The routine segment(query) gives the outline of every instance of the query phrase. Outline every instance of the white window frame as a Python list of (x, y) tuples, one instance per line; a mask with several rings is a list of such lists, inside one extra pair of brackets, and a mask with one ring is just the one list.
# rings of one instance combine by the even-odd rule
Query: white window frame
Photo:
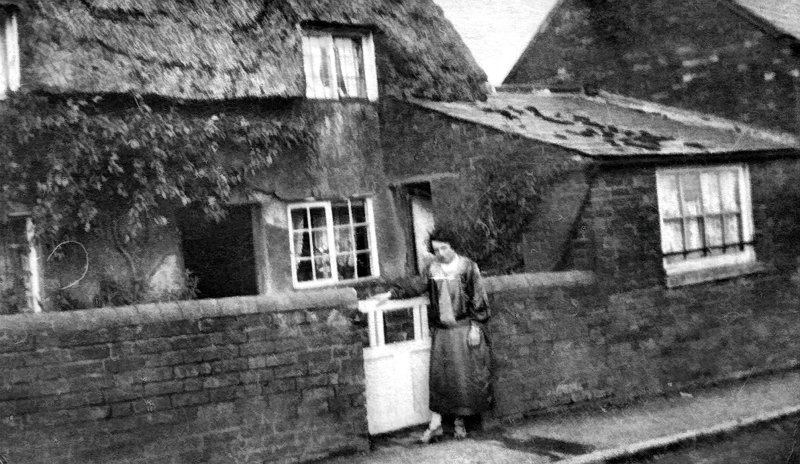
[(24, 240), (27, 247), (25, 258), (27, 262), (25, 264), (27, 273), (26, 280), (26, 287), (27, 309), (31, 312), (37, 313), (42, 311), (41, 303), (41, 272), (39, 268), (39, 259), (37, 247), (35, 245), (35, 227), (32, 218), (26, 213), (13, 213), (9, 215), (9, 219), (24, 219), (25, 223)]
[[(303, 31), (302, 41), (306, 87), (306, 97), (312, 99), (338, 100), (343, 99), (367, 99), (375, 102), (378, 98), (377, 73), (376, 69), (373, 36), (371, 32), (365, 32), (349, 30), (335, 30), (331, 29), (317, 30), (312, 29)], [(364, 74), (364, 89), (366, 96), (340, 96), (335, 82), (330, 82), (327, 86), (319, 76), (315, 75), (317, 55), (312, 52), (315, 46), (323, 46), (327, 48), (328, 61), (328, 68), (332, 74), (329, 78), (336, 79), (336, 62), (333, 43), (336, 38), (360, 39)]]
[(18, 8), (0, 2), (0, 100), (5, 99), (7, 92), (19, 90), (20, 85), (20, 68), (17, 19), (18, 15)]
[[(327, 286), (345, 284), (375, 279), (380, 276), (380, 268), (378, 260), (377, 238), (375, 228), (373, 203), (371, 198), (354, 198), (355, 201), (364, 201), (365, 217), (367, 224), (370, 260), (370, 276), (339, 280), (333, 218), (333, 205), (346, 202), (351, 213), (349, 224), (352, 232), (354, 224), (350, 207), (351, 200), (335, 201), (315, 201), (289, 204), (286, 208), (289, 233), (291, 270), (293, 287), (297, 289), (317, 288)], [(298, 209), (307, 210), (311, 208), (324, 208), (326, 217), (326, 229), (331, 267), (331, 277), (326, 279), (316, 279), (308, 281), (298, 281), (297, 270), (297, 256), (295, 248), (295, 231), (292, 219), (292, 211)]]
[[(661, 247), (664, 254), (663, 263), (669, 286), (674, 286), (704, 281), (714, 280), (744, 273), (744, 269), (737, 269), (757, 262), (753, 245), (753, 223), (750, 178), (748, 166), (743, 164), (726, 164), (695, 167), (669, 168), (657, 169), (656, 174), (658, 195)], [(678, 182), (679, 207), (681, 208), (681, 218), (687, 217), (683, 212), (684, 206), (680, 184), (682, 176), (689, 174), (699, 174), (705, 172), (735, 171), (737, 174), (738, 200), (741, 219), (741, 245), (739, 250), (728, 251), (719, 255), (690, 258), (670, 263), (666, 254), (668, 249), (665, 213), (666, 206), (662, 200), (662, 194), (667, 176), (677, 176)], [(703, 208), (703, 201), (701, 196), (700, 207)], [(708, 215), (716, 215), (721, 213), (708, 213)], [(701, 211), (701, 217), (707, 214)], [(721, 268), (722, 272), (713, 272)]]

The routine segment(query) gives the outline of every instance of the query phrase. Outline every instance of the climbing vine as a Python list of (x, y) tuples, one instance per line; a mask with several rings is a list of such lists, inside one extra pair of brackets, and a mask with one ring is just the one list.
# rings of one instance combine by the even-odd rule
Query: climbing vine
[(191, 109), (177, 103), (151, 105), (142, 97), (116, 97), (112, 102), (98, 96), (59, 98), (17, 93), (4, 102), (0, 117), (0, 212), (4, 213), (13, 204), (24, 204), (31, 212), (39, 242), (48, 246), (86, 234), (105, 234), (129, 264), (134, 283), (138, 285), (145, 278), (131, 253), (133, 246), (147, 231), (171, 226), (170, 212), (179, 207), (197, 209), (210, 219), (219, 219), (225, 216), (225, 206), (236, 193), (247, 193), (247, 179), (270, 166), (282, 151), (297, 144), (306, 136), (302, 120), (285, 121), (257, 116)]
[(580, 162), (565, 156), (546, 155), (511, 152), (474, 160), (460, 170), (457, 186), (459, 202), (454, 202), (444, 218), (437, 218), (437, 224), (451, 229), (462, 239), (458, 246), (465, 255), (472, 257), (487, 274), (504, 274), (521, 271), (524, 266), (523, 255), (521, 248), (524, 234), (528, 232), (543, 197), (553, 185), (578, 166)]

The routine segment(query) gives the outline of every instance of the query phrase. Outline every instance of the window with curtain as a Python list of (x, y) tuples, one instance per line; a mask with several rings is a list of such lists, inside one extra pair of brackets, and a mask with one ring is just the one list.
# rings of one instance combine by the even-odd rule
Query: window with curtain
[(340, 33), (319, 31), (306, 31), (303, 38), (303, 47), (307, 97), (317, 99), (367, 99), (374, 100), (378, 97), (373, 44), (371, 34), (352, 32), (344, 32)]
[(657, 183), (662, 250), (665, 269), (668, 275), (679, 273), (746, 263), (756, 261), (752, 244), (753, 234), (749, 173), (745, 165), (727, 165), (694, 168), (662, 169), (657, 171)]
[(354, 281), (378, 276), (378, 267), (372, 204), (369, 199), (353, 199), (339, 202), (312, 202), (289, 205), (288, 209), (289, 219), (292, 272), (293, 281), (296, 287), (316, 286), (338, 282)]

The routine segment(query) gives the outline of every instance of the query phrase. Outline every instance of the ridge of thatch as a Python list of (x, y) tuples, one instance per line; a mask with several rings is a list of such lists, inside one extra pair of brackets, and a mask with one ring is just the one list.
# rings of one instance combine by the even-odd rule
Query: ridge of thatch
[(351, 0), (346, 2), (327, 0), (27, 0), (20, 17), (23, 78), (27, 87), (57, 92), (102, 92), (152, 94), (173, 98), (198, 99), (220, 99), (254, 97), (297, 97), (305, 94), (300, 24), (310, 22), (374, 27), (379, 84), (384, 94), (413, 96), (437, 100), (471, 100), (484, 98), (483, 82), (487, 79), (439, 7), (430, 0)]

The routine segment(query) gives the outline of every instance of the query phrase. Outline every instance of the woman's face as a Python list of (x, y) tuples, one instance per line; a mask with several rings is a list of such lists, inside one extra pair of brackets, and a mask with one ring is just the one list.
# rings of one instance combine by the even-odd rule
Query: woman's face
[(431, 247), (433, 248), (434, 254), (437, 260), (442, 263), (450, 263), (456, 256), (456, 254), (449, 243), (433, 240), (431, 242)]

